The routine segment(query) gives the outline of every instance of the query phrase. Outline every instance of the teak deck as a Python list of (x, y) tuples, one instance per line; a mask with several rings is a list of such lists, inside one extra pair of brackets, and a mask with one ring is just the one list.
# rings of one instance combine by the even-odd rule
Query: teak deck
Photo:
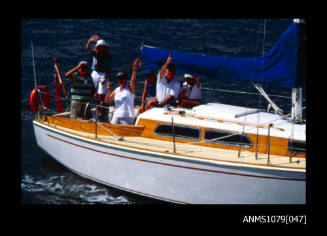
[[(153, 151), (159, 153), (163, 153), (177, 156), (178, 157), (183, 157), (199, 159), (211, 161), (219, 161), (242, 164), (275, 167), (281, 167), (293, 169), (306, 169), (306, 158), (292, 157), (292, 162), (290, 163), (290, 156), (270, 155), (270, 164), (267, 164), (268, 156), (267, 154), (258, 153), (258, 159), (255, 158), (255, 153), (246, 151), (242, 151), (240, 157), (238, 157), (238, 151), (236, 150), (216, 148), (206, 146), (192, 145), (194, 144), (176, 142), (175, 145), (176, 149), (176, 153), (173, 152), (173, 142), (169, 141), (143, 137), (139, 136), (143, 130), (144, 126), (121, 126), (128, 129), (128, 133), (122, 129), (117, 128), (115, 135), (124, 137), (123, 139), (108, 134), (102, 127), (98, 125), (97, 130), (97, 140), (95, 137), (95, 130), (96, 129), (89, 130), (83, 129), (83, 121), (77, 121), (73, 127), (63, 127), (62, 124), (64, 119), (48, 117), (49, 122), (47, 121), (38, 121), (40, 123), (59, 130), (72, 134), (93, 140), (96, 140), (101, 142), (114, 144), (135, 149), (147, 151)], [(132, 136), (128, 136), (130, 132), (134, 132)], [(113, 125), (106, 124), (112, 128)], [(93, 122), (93, 127), (95, 128), (95, 124)]]

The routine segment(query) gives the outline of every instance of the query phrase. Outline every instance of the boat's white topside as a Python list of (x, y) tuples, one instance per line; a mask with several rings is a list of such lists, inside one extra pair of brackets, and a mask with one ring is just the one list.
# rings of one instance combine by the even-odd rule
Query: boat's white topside
[(293, 157), (291, 163), (288, 156), (270, 155), (270, 164), (267, 166), (267, 161), (268, 155), (259, 153), (257, 160), (253, 152), (243, 151), (240, 157), (238, 155), (238, 150), (224, 149), (212, 147), (194, 145), (187, 143), (176, 143), (176, 153), (173, 153), (173, 146), (172, 142), (163, 140), (140, 137), (125, 137), (122, 139), (108, 135), (97, 135), (97, 139), (95, 139), (95, 135), (85, 132), (63, 127), (59, 125), (54, 124), (43, 121), (34, 121), (34, 124), (53, 130), (60, 133), (63, 132), (68, 132), (69, 136), (73, 138), (76, 136), (80, 139), (104, 144), (108, 143), (112, 148), (114, 144), (116, 147), (125, 148), (133, 150), (137, 149), (143, 152), (152, 152), (171, 157), (172, 155), (178, 158), (203, 160), (204, 162), (223, 163), (230, 165), (245, 166), (256, 168), (273, 169), (281, 169), (293, 171), (305, 171), (306, 165), (306, 158), (301, 158)]
[[(277, 114), (262, 111), (255, 113), (242, 116), (236, 118), (235, 115), (247, 112), (255, 111), (256, 109), (217, 103), (209, 103), (207, 104), (197, 106), (192, 109), (178, 108), (172, 108), (172, 110), (168, 112), (163, 108), (154, 108), (139, 115), (138, 119), (142, 118), (146, 119), (163, 121), (164, 122), (171, 122), (171, 117), (174, 117), (174, 123), (179, 124), (192, 125), (238, 132), (243, 132), (243, 125), (245, 122), (244, 132), (248, 133), (257, 134), (257, 125), (263, 125), (263, 128), (259, 128), (259, 135), (268, 135), (268, 126), (271, 122), (273, 126), (270, 130), (270, 135), (275, 137), (286, 138), (291, 138), (296, 140), (305, 141), (306, 139), (306, 124), (293, 124), (286, 119)], [(185, 116), (177, 114), (181, 110), (185, 111)], [(216, 120), (224, 120), (223, 122), (219, 122)]]

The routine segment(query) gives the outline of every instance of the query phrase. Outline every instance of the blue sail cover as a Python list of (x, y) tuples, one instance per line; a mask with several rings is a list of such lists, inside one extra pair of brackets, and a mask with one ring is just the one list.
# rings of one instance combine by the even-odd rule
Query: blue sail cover
[(234, 80), (247, 80), (255, 82), (272, 83), (279, 86), (291, 88), (302, 86), (304, 82), (305, 68), (305, 43), (304, 24), (300, 24), (292, 23), (288, 29), (284, 33), (274, 47), (264, 55), (259, 57), (232, 57), (185, 53), (178, 51), (156, 48), (144, 45), (141, 50), (141, 56), (142, 62), (152, 69), (160, 69), (162, 65), (166, 62), (168, 55), (172, 54), (172, 62), (176, 67), (176, 72), (196, 75), (201, 76), (207, 76), (215, 79)]

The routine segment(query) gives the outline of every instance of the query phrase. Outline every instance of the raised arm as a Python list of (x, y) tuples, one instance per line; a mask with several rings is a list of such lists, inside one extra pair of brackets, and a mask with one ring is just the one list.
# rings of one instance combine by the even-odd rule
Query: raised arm
[(82, 65), (81, 62), (79, 65), (75, 67), (68, 71), (65, 75), (68, 79), (71, 79), (73, 73), (74, 73), (80, 69)]
[(144, 88), (142, 96), (142, 100), (141, 105), (143, 108), (144, 109), (146, 95), (147, 93), (147, 91), (148, 87), (147, 89), (148, 80), (146, 80), (144, 84)]
[(93, 53), (94, 52), (91, 47), (91, 43), (94, 42), (96, 42), (99, 38), (99, 36), (95, 34), (91, 36), (87, 42), (86, 47), (87, 50), (91, 53)]
[(195, 76), (197, 77), (194, 77), (196, 84), (196, 85), (199, 90), (200, 86), (200, 81), (199, 76)]
[(138, 68), (141, 64), (141, 62), (140, 58), (138, 58), (134, 61), (133, 66), (133, 70), (131, 78), (130, 83), (129, 89), (131, 93), (135, 94), (135, 90), (136, 78), (136, 73)]
[(168, 66), (171, 62), (172, 60), (171, 54), (169, 54), (169, 55), (166, 62), (161, 68), (159, 74), (160, 79), (163, 78), (163, 77)]

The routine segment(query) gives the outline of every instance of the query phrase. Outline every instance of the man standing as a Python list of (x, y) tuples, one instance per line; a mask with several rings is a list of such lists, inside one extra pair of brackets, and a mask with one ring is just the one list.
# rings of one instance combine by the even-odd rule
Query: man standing
[(78, 66), (75, 67), (68, 71), (65, 75), (72, 83), (71, 88), (71, 111), (70, 118), (75, 119), (91, 119), (91, 107), (89, 104), (91, 100), (91, 96), (95, 94), (95, 89), (93, 81), (89, 76), (88, 65), (86, 61), (81, 61)]
[[(103, 108), (104, 104), (104, 99), (107, 92), (107, 83), (109, 83), (109, 77), (111, 73), (113, 60), (111, 55), (109, 51), (109, 47), (106, 41), (98, 38), (100, 37), (96, 34), (91, 36), (87, 43), (86, 48), (92, 56), (92, 71), (91, 76), (93, 80), (96, 90), (96, 96), (98, 99), (98, 105), (102, 106), (97, 108), (99, 115), (99, 120), (103, 122), (107, 120), (108, 109)], [(95, 43), (96, 42), (94, 51), (91, 47), (91, 43)]]

